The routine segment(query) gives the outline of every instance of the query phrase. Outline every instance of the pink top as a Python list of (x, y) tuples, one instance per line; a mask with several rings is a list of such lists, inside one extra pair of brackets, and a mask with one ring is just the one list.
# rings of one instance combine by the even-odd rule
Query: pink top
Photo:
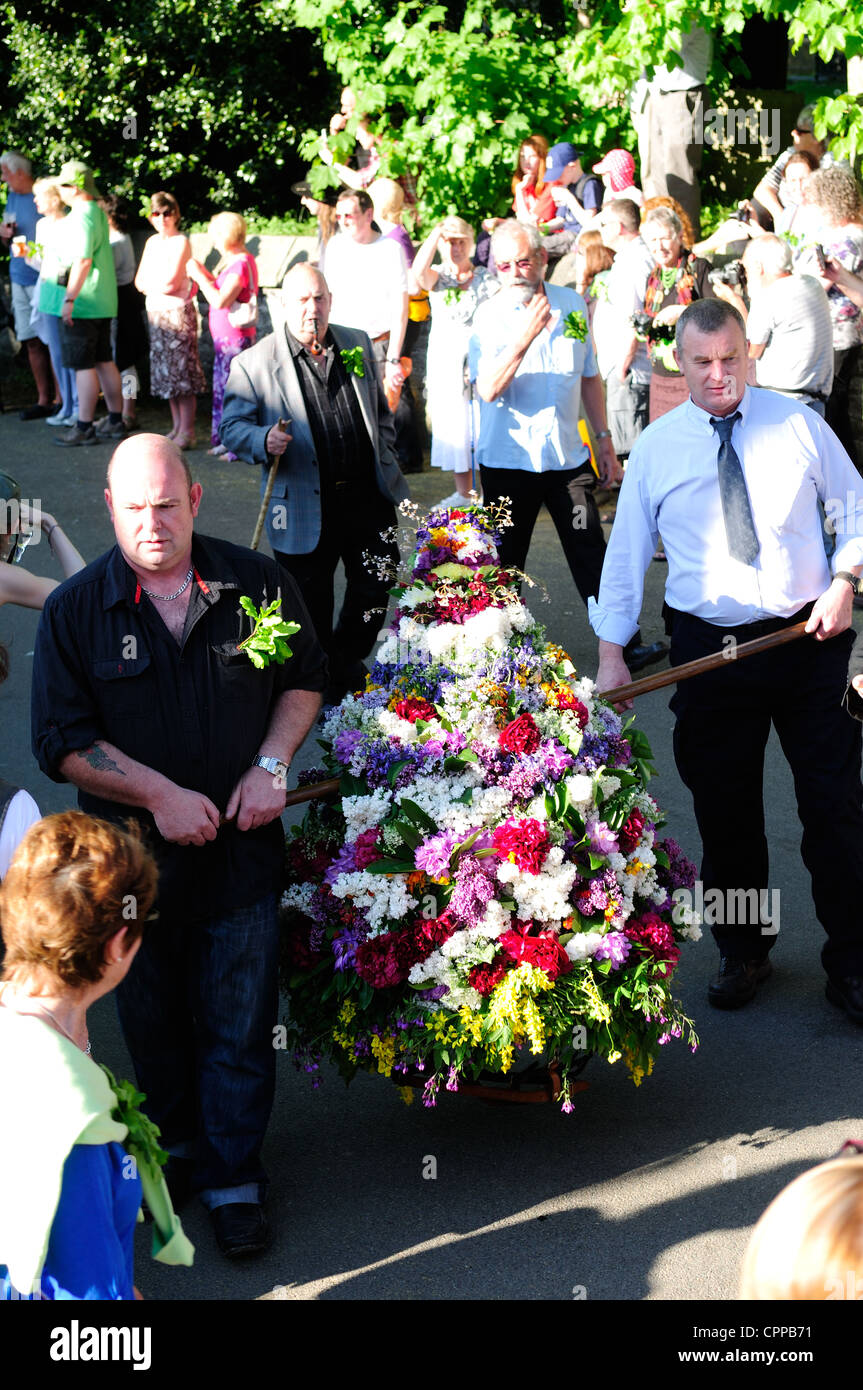
[(235, 256), (215, 279), (215, 287), (220, 289), (230, 275), (240, 276), (241, 288), (237, 297), (229, 307), (220, 309), (209, 306), (209, 324), (211, 335), (214, 341), (240, 342), (247, 343), (255, 340), (257, 329), (255, 324), (250, 324), (240, 327), (232, 324), (229, 317), (231, 310), (239, 303), (247, 303), (253, 293), (258, 294), (258, 275), (255, 257), (246, 251)]

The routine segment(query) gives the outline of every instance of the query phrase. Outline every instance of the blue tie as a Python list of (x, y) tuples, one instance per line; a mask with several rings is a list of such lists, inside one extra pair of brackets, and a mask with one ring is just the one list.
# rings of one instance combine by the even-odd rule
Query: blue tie
[(710, 417), (710, 422), (720, 439), (718, 458), (718, 480), (729, 551), (732, 557), (745, 564), (752, 565), (760, 550), (741, 462), (731, 442), (731, 435), (734, 423), (742, 418), (738, 410), (731, 416), (719, 418)]

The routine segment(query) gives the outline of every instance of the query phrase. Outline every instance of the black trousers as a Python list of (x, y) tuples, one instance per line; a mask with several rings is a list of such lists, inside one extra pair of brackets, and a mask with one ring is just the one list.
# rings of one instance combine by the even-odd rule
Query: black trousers
[[(363, 552), (398, 563), (399, 550), (392, 541), (384, 542), (379, 534), (397, 523), (394, 506), (383, 498), (373, 481), (341, 484), (325, 488), (322, 495), (322, 527), (320, 541), (313, 552), (297, 555), (274, 552), (275, 558), (297, 583), (318, 637), (329, 659), (331, 686), (351, 686), (358, 682), (359, 665), (372, 649), (385, 618), (392, 578), (381, 578), (363, 563)], [(340, 559), (346, 572), (346, 590), (343, 605), (334, 626), (334, 575)]]
[(483, 466), (480, 470), (484, 501), (488, 505), (504, 497), (510, 497), (513, 525), (503, 531), (500, 552), (502, 564), (524, 570), (534, 527), (541, 506), (545, 504), (555, 525), (574, 581), (585, 604), (590, 596), (598, 596), (601, 573), (606, 548), (595, 497), (596, 476), (588, 463), (578, 468), (542, 473)]
[[(692, 793), (703, 849), (701, 872), (705, 897), (714, 888), (723, 894), (725, 922), (711, 927), (722, 954), (751, 959), (765, 958), (775, 941), (775, 892), (770, 882), (763, 799), (764, 752), (772, 724), (793, 774), (798, 816), (803, 829), (801, 851), (811, 882), (816, 914), (827, 935), (821, 960), (829, 976), (863, 975), (863, 790), (861, 786), (861, 725), (841, 708), (853, 631), (849, 631), (824, 643), (805, 636), (784, 646), (738, 662), (730, 660), (719, 670), (681, 682), (669, 705), (675, 714), (674, 751), (679, 774)], [(671, 612), (671, 665), (678, 665), (716, 651), (730, 649), (728, 637), (741, 643), (807, 617), (811, 606), (791, 617), (726, 630), (680, 612)], [(780, 924), (790, 916), (790, 900), (780, 914)], [(743, 895), (750, 889), (749, 911), (743, 910)]]

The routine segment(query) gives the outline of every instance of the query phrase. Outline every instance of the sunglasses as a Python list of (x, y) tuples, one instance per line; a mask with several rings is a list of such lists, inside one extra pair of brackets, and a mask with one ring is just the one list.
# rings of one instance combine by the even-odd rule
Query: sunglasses
[(151, 212), (150, 216), (151, 220), (162, 218), (173, 218), (175, 215), (171, 210), (163, 210)]
[(504, 274), (508, 274), (515, 265), (520, 271), (525, 272), (531, 268), (533, 264), (533, 255), (511, 262), (496, 261), (496, 266), (498, 271)]

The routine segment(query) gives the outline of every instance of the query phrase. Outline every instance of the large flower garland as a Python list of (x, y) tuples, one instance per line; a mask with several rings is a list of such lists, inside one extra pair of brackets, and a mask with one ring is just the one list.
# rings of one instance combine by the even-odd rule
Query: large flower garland
[[(687, 1030), (693, 1048), (697, 1039), (669, 992), (682, 940), (701, 936), (696, 918), (671, 900), (675, 888), (693, 885), (695, 870), (672, 841), (656, 839), (663, 818), (644, 785), (651, 771), (647, 740), (593, 692), (520, 601), (515, 576), (498, 566), (496, 518), (487, 511), (437, 510), (420, 526), (411, 581), (394, 589), (398, 607), (365, 691), (346, 698), (324, 721), (322, 736), (328, 775), (341, 775), (341, 804), (314, 806), (288, 839), (284, 981), (290, 991), (291, 1033), (298, 1060), (313, 1073), (325, 1053), (348, 1079), (360, 1068), (390, 1075), (426, 1073), (425, 1102), (486, 1070), (504, 1074), (525, 1055), (553, 1055), (566, 1075), (590, 1053), (625, 1062), (636, 1085), (650, 1072), (659, 1046)], [(568, 1085), (563, 1086), (563, 1109), (571, 1109)]]

